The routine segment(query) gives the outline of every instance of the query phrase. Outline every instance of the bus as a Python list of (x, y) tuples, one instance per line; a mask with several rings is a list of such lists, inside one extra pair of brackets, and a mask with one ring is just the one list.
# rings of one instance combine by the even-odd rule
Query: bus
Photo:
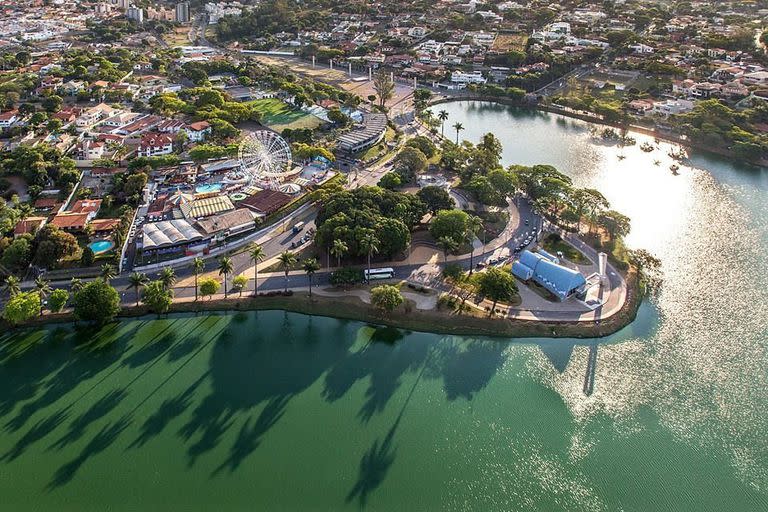
[(395, 272), (393, 268), (373, 268), (375, 269), (366, 270), (365, 275), (366, 281), (376, 280), (383, 279), (390, 279), (394, 277)]
[(305, 221), (302, 221), (297, 223), (293, 226), (292, 231), (295, 235), (296, 234), (300, 233), (303, 229), (305, 225)]

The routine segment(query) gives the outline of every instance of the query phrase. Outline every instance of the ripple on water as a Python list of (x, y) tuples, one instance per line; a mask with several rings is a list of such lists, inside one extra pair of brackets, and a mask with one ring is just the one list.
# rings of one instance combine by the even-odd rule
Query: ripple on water
[[(460, 121), (468, 128), (461, 135), (476, 142), (484, 132), (493, 131), (504, 145), (504, 163), (549, 163), (570, 175), (576, 185), (597, 188), (611, 201), (612, 207), (631, 217), (633, 228), (627, 243), (653, 251), (663, 261), (664, 287), (655, 305), (659, 319), (652, 336), (599, 345), (593, 393), (584, 394), (584, 372), (589, 356), (589, 346), (575, 346), (566, 370), (558, 371), (544, 355), (531, 357), (526, 369), (562, 397), (577, 424), (587, 424), (605, 416), (612, 418), (614, 428), (624, 436), (649, 427), (634, 420), (644, 408), (652, 412), (664, 428), (695, 449), (724, 455), (742, 481), (756, 489), (768, 490), (768, 444), (766, 411), (768, 407), (768, 355), (765, 348), (768, 335), (768, 173), (763, 169), (741, 169), (721, 160), (697, 155), (674, 176), (669, 171), (668, 144), (661, 142), (657, 151), (643, 154), (638, 145), (653, 139), (636, 133), (637, 146), (621, 149), (592, 143), (583, 124), (571, 121), (552, 122), (557, 116), (528, 116), (502, 106), (476, 108), (462, 102), (440, 106), (448, 111), (451, 122)], [(581, 450), (578, 440), (571, 446), (577, 458)]]

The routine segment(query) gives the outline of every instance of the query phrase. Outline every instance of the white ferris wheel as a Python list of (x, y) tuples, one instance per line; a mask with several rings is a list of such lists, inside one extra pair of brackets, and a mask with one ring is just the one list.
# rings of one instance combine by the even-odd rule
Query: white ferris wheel
[(239, 145), (239, 159), (242, 170), (252, 181), (277, 185), (290, 175), (291, 171), (292, 156), (289, 144), (278, 134), (269, 130), (259, 130), (249, 134)]

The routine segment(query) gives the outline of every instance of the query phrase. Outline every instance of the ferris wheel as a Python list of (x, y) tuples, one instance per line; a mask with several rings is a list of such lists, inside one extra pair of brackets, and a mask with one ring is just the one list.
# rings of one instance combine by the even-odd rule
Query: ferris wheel
[(290, 174), (292, 156), (289, 144), (278, 134), (269, 130), (259, 130), (249, 134), (239, 145), (239, 159), (243, 172), (255, 181), (275, 183), (281, 181)]

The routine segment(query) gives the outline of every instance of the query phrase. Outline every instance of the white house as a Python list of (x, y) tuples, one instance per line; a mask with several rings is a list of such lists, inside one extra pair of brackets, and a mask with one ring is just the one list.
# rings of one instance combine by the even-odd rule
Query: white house
[(201, 142), (210, 134), (212, 129), (210, 124), (206, 121), (201, 121), (192, 123), (185, 127), (184, 129), (187, 135), (189, 141), (194, 142)]
[(7, 129), (13, 126), (19, 119), (17, 110), (12, 110), (0, 114), (0, 129)]
[(690, 111), (694, 108), (694, 103), (689, 100), (680, 99), (676, 100), (669, 100), (657, 102), (654, 105), (653, 113), (667, 117), (670, 115), (674, 115)]
[(481, 71), (475, 71), (468, 73), (463, 72), (459, 71), (453, 71), (451, 75), (450, 81), (454, 83), (463, 84), (482, 84), (486, 83), (487, 79), (483, 77)]
[(141, 142), (137, 150), (137, 156), (142, 157), (149, 157), (170, 154), (173, 152), (173, 140), (169, 135), (156, 133), (148, 133), (142, 136)]
[(84, 140), (81, 144), (79, 150), (82, 159), (87, 160), (96, 160), (101, 158), (104, 156), (106, 145), (104, 142), (100, 141)]

